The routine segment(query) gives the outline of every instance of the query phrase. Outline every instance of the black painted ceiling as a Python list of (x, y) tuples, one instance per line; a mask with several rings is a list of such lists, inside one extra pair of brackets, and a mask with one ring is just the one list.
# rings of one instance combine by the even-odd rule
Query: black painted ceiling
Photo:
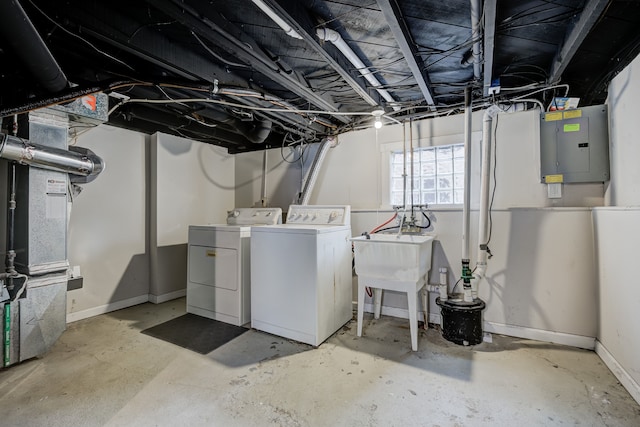
[[(41, 76), (26, 65), (21, 46), (33, 43), (21, 33), (2, 34), (0, 41), (0, 115), (6, 116), (44, 105), (65, 101), (98, 89), (112, 94), (110, 124), (149, 133), (160, 131), (226, 147), (232, 153), (320, 140), (326, 136), (372, 124), (372, 110), (383, 109), (385, 121), (455, 113), (463, 107), (465, 88), (470, 87), (474, 106), (498, 101), (508, 103), (518, 98), (535, 99), (547, 106), (555, 96), (581, 97), (580, 106), (604, 103), (608, 82), (640, 51), (640, 1), (591, 0), (265, 0), (261, 1), (299, 35), (292, 38), (252, 0), (93, 0), (20, 0), (21, 7), (68, 80), (61, 89), (48, 87)], [(365, 68), (352, 64), (333, 42), (322, 40), (324, 28), (337, 32)], [(0, 14), (0, 26), (23, 19), (12, 12)], [(471, 8), (478, 4), (478, 30), (473, 33)], [(362, 71), (376, 77), (378, 87), (363, 77)], [(500, 84), (500, 92), (490, 95), (489, 87)], [(377, 89), (387, 91), (386, 100)], [(14, 5), (18, 0), (0, 0)], [(479, 54), (472, 55), (475, 43)]]

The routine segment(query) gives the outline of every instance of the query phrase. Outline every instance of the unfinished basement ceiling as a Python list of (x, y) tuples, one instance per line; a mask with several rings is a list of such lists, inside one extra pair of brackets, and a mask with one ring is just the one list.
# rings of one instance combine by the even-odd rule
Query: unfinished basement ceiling
[[(20, 16), (16, 0), (6, 0), (0, 20), (0, 102), (0, 115), (4, 117), (99, 90), (111, 94), (109, 124), (148, 133), (159, 131), (225, 147), (233, 153), (321, 140), (327, 136), (372, 124), (372, 110), (383, 109), (387, 121), (454, 113), (463, 107), (465, 87), (471, 87), (475, 106), (494, 101), (509, 102), (518, 97), (542, 101), (546, 107), (554, 96), (580, 97), (582, 106), (604, 103), (608, 82), (640, 52), (640, 2), (595, 0), (420, 0), (241, 0), (67, 1), (19, 0), (26, 18)], [(10, 23), (30, 21), (66, 78), (61, 87), (49, 84), (42, 74), (51, 64), (27, 65), (35, 59), (22, 49), (33, 44), (26, 28), (7, 29)], [(490, 96), (489, 87), (499, 83), (501, 92)], [(477, 25), (472, 27), (472, 5), (476, 11)], [(340, 40), (351, 52), (339, 51)]]

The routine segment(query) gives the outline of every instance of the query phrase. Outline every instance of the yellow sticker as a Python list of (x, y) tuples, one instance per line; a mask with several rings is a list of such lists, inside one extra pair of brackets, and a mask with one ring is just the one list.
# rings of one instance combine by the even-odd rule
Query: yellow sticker
[(558, 174), (556, 175), (549, 175), (545, 176), (545, 183), (549, 184), (552, 183), (563, 183), (563, 176), (562, 174)]
[(546, 113), (545, 117), (545, 121), (549, 122), (550, 121), (555, 121), (562, 120), (563, 116), (563, 113), (561, 112), (554, 112), (552, 113)]
[(568, 124), (564, 124), (563, 129), (564, 132), (579, 132), (580, 130), (580, 124), (578, 123), (572, 123)]
[(583, 117), (582, 116), (582, 110), (568, 110), (570, 111), (565, 111), (563, 114), (564, 119), (577, 118)]

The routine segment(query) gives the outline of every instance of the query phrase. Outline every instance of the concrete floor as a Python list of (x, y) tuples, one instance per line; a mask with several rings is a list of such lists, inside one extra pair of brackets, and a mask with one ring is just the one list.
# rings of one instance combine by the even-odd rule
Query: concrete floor
[(140, 333), (144, 329), (185, 313), (184, 298), (159, 305), (145, 304), (71, 324), (52, 350), (43, 357), (0, 371), (0, 426), (253, 426), (550, 426), (563, 425), (600, 426), (640, 426), (640, 408), (593, 352), (544, 343), (494, 335), (493, 342), (471, 347), (459, 347), (444, 340), (436, 329), (421, 332), (418, 352), (411, 352), (407, 320), (384, 317), (377, 322), (366, 316), (365, 337), (355, 337), (355, 322), (350, 323), (317, 349), (253, 330), (207, 355), (201, 355)]

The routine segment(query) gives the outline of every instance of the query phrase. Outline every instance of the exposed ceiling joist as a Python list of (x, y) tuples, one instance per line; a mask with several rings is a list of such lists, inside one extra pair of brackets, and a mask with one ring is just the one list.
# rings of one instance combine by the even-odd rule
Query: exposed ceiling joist
[(496, 9), (497, 0), (484, 0), (484, 56), (483, 75), (484, 79), (483, 86), (483, 96), (487, 96), (492, 82), (493, 62), (495, 43), (495, 31)]
[[(199, 34), (212, 43), (216, 43), (221, 47), (244, 63), (249, 64), (258, 72), (266, 76), (284, 88), (303, 98), (320, 109), (331, 112), (338, 112), (338, 107), (332, 102), (319, 95), (301, 81), (295, 72), (288, 73), (281, 70), (277, 64), (262, 51), (258, 44), (224, 18), (214, 12), (206, 15), (183, 3), (170, 0), (156, 0), (149, 3), (180, 23)], [(339, 115), (336, 119), (344, 123), (348, 123), (350, 119)], [(221, 37), (229, 43), (220, 43)]]
[(434, 101), (432, 93), (431, 86), (422, 58), (418, 52), (416, 45), (413, 41), (410, 31), (402, 13), (396, 0), (376, 0), (400, 48), (415, 79), (428, 105), (432, 106), (431, 110), (435, 111)]
[(347, 69), (346, 64), (341, 64), (341, 58), (344, 63), (344, 58), (340, 55), (332, 55), (326, 48), (331, 44), (321, 45), (318, 41), (313, 26), (306, 26), (301, 23), (302, 19), (297, 17), (295, 19), (287, 10), (292, 10), (292, 5), (288, 5), (286, 10), (277, 0), (261, 0), (266, 5), (291, 27), (307, 44), (310, 47), (339, 74), (344, 81), (367, 103), (372, 106), (379, 105), (379, 97), (370, 95), (364, 82), (360, 79), (354, 77)]
[(558, 50), (551, 66), (551, 70), (549, 74), (548, 83), (555, 83), (559, 81), (565, 69), (584, 40), (596, 23), (609, 2), (609, 0), (588, 0), (583, 9), (578, 20), (567, 34), (563, 43)]

